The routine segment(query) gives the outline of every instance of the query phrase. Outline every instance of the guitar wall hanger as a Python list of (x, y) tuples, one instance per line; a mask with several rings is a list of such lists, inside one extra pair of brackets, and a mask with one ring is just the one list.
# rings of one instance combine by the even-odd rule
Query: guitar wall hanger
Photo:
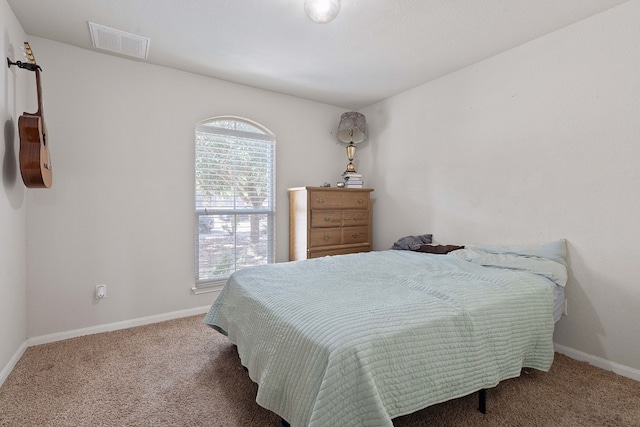
[(7, 57), (8, 68), (12, 67), (11, 66), (11, 65), (15, 65), (20, 68), (29, 70), (30, 71), (36, 71), (36, 69), (42, 71), (42, 69), (39, 65), (32, 63), (23, 63), (22, 61), (18, 61), (14, 62), (10, 60), (11, 59)]

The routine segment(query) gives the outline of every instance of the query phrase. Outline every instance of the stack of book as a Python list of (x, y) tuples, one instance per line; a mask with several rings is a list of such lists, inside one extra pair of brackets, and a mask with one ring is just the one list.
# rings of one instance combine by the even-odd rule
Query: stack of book
[(343, 172), (343, 177), (345, 184), (345, 188), (364, 188), (364, 182), (361, 174), (353, 172)]

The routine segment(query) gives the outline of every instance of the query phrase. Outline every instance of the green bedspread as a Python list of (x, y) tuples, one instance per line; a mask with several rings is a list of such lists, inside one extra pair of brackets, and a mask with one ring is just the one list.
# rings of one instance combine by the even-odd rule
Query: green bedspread
[[(249, 268), (234, 273), (206, 316), (205, 322), (226, 335), (237, 347), (241, 361), (258, 387), (257, 402), (289, 422), (292, 427), (392, 426), (391, 419), (434, 404), (497, 385), (501, 380), (518, 376), (523, 366), (547, 371), (553, 362), (553, 281), (566, 281), (566, 269), (560, 263), (546, 259), (508, 254), (498, 256), (473, 249), (464, 249), (445, 256), (405, 251), (386, 251), (330, 257)], [(482, 266), (484, 255), (491, 258), (490, 267)]]

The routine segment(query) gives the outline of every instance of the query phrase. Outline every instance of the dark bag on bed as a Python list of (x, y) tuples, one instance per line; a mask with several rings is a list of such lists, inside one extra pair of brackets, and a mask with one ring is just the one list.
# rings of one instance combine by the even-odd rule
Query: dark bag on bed
[(449, 245), (437, 245), (423, 244), (418, 249), (414, 249), (414, 251), (421, 252), (431, 253), (436, 254), (445, 254), (452, 251), (465, 248), (463, 246)]

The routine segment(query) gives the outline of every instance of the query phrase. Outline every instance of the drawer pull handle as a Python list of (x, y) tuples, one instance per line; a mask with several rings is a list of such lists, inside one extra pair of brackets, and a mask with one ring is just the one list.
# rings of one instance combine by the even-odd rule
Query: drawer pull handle
[(322, 204), (327, 200), (324, 198), (319, 198), (315, 200), (318, 202), (316, 203)]
[(359, 221), (361, 218), (361, 216), (359, 215), (354, 215), (352, 219), (356, 221)]
[(324, 240), (326, 241), (330, 239), (332, 237), (328, 234), (324, 234), (323, 239)]
[(330, 217), (332, 216), (326, 215), (324, 217), (325, 222), (326, 221), (331, 221), (332, 218)]
[(353, 233), (352, 236), (354, 238), (358, 238), (360, 235), (360, 233)]
[(364, 200), (362, 199), (358, 199), (357, 202), (359, 204), (363, 204), (364, 202)]

